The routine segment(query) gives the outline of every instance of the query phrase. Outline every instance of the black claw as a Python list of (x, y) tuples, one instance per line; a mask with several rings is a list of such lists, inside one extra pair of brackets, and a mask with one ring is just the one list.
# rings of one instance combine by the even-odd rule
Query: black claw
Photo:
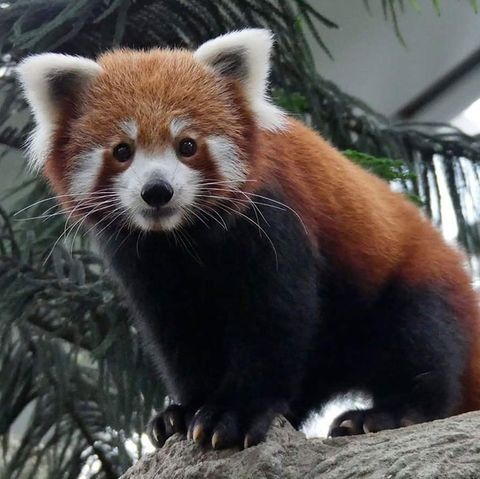
[(188, 414), (183, 406), (177, 405), (170, 405), (161, 413), (152, 418), (147, 427), (147, 433), (153, 445), (158, 448), (161, 448), (169, 437), (176, 433), (186, 433), (186, 422)]
[(342, 414), (335, 419), (332, 423), (330, 427), (329, 436), (334, 437), (363, 434), (363, 425), (366, 411), (360, 410), (354, 410), (352, 411), (348, 411)]
[(241, 439), (241, 431), (238, 419), (236, 415), (232, 413), (225, 413), (215, 427), (212, 436), (212, 447), (215, 449), (224, 449), (232, 447), (240, 443)]
[(185, 411), (183, 407), (179, 405), (170, 405), (164, 412), (164, 419), (166, 431), (171, 435), (175, 433), (186, 433), (186, 415)]
[(149, 420), (151, 421), (148, 423), (146, 432), (149, 438), (153, 445), (157, 448), (161, 448), (164, 444), (167, 438), (165, 431), (165, 426), (162, 413)]
[(396, 428), (402, 426), (402, 417), (397, 413), (374, 408), (366, 410), (360, 410), (348, 411), (342, 414), (333, 421), (329, 433), (329, 437), (347, 436), (378, 432), (383, 430)]
[(188, 437), (200, 444), (204, 444), (211, 440), (211, 434), (219, 414), (217, 408), (209, 406), (204, 406), (196, 412), (190, 424), (189, 428)]

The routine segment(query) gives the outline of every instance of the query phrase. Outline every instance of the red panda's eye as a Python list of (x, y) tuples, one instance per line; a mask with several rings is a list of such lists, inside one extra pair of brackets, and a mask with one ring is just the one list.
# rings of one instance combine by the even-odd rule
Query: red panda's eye
[(190, 157), (194, 155), (196, 153), (197, 149), (197, 145), (196, 141), (190, 138), (186, 138), (181, 140), (178, 147), (178, 151), (181, 156), (186, 157)]
[(120, 162), (125, 162), (129, 160), (130, 160), (133, 155), (133, 148), (127, 143), (120, 143), (113, 148), (113, 155), (116, 160)]

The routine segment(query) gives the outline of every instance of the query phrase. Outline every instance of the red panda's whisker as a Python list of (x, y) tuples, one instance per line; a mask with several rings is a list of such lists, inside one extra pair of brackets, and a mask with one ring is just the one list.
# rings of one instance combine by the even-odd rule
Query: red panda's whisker
[[(182, 246), (189, 255), (197, 262), (201, 263), (201, 260), (195, 250), (195, 248), (191, 241), (191, 240), (187, 232), (183, 231), (181, 227), (172, 231), (175, 240), (178, 247), (177, 236), (178, 234), (178, 240), (180, 240)], [(190, 246), (191, 250), (187, 247)]]
[[(67, 210), (63, 209), (63, 210), (56, 212), (48, 214), (41, 214), (41, 215), (24, 218), (19, 218), (14, 221), (21, 222), (36, 220), (43, 220), (43, 222), (47, 221), (49, 219), (59, 216), (64, 216), (69, 213), (70, 213), (70, 210)], [(82, 211), (89, 210), (87, 209), (93, 206), (93, 205), (88, 206), (86, 205), (82, 207), (84, 208), (78, 208), (77, 213)]]
[[(87, 198), (86, 200), (80, 201), (73, 208), (74, 212), (78, 212), (85, 209), (94, 207), (98, 206), (102, 206), (105, 204), (113, 204), (118, 201), (117, 195), (109, 197)], [(64, 213), (72, 210), (72, 208), (63, 208)], [(102, 200), (99, 203), (98, 200)], [(52, 207), (48, 209), (52, 209)]]
[(232, 184), (230, 183), (238, 184), (239, 182), (243, 183), (248, 182), (257, 182), (257, 180), (254, 180), (246, 179), (241, 181), (237, 180), (226, 180), (210, 181), (208, 180), (204, 182), (200, 182), (199, 185), (202, 186), (220, 184)]
[[(140, 254), (139, 245), (140, 240), (144, 238), (146, 234), (146, 231), (142, 230), (138, 235), (137, 233), (136, 246), (136, 253), (138, 258), (140, 258)], [(126, 239), (127, 238), (132, 234), (131, 231), (126, 235)], [(124, 240), (121, 243), (122, 245), (125, 240)]]
[[(128, 215), (128, 211), (123, 205), (119, 205), (108, 214), (103, 220), (103, 222), (108, 221), (111, 217), (111, 220), (100, 230), (94, 233), (98, 238), (106, 230), (116, 221), (123, 216)], [(118, 229), (112, 233), (107, 242), (107, 244), (110, 242), (114, 234), (116, 233), (118, 238), (118, 236), (120, 229)], [(90, 232), (92, 228), (90, 228), (86, 233)]]
[[(123, 222), (126, 227), (128, 231), (124, 238), (113, 252), (113, 256), (117, 255), (116, 254), (123, 245), (131, 236), (135, 230), (134, 214), (126, 210), (123, 215), (125, 221)], [(114, 231), (110, 236), (106, 243), (108, 245), (113, 237), (116, 242), (121, 231), (120, 227), (116, 232)], [(143, 230), (140, 235), (137, 235), (136, 250), (137, 255), (139, 258), (139, 250), (138, 248), (139, 244), (139, 240), (145, 236), (147, 232)], [(120, 218), (122, 211), (117, 215), (116, 219)]]
[(218, 211), (217, 211), (211, 206), (207, 204), (204, 204), (205, 209), (206, 208), (218, 217), (220, 221), (224, 227), (226, 231), (228, 231), (228, 227), (227, 224), (224, 219), (220, 214)]
[[(262, 202), (252, 200), (251, 198), (246, 197), (246, 199), (236, 198), (232, 198), (216, 195), (207, 195), (197, 194), (196, 196), (200, 198), (208, 198), (219, 199), (242, 205), (246, 205), (250, 204), (256, 210), (260, 213), (263, 218), (268, 225), (268, 223), (264, 217), (263, 213), (258, 209), (258, 206), (263, 206), (284, 211), (290, 210), (289, 208), (270, 204)], [(244, 192), (239, 191), (240, 194)]]
[(45, 266), (53, 253), (56, 247), (63, 237), (65, 237), (80, 221), (84, 221), (91, 213), (92, 215), (95, 210), (92, 210), (92, 211), (83, 217), (76, 221), (71, 225), (67, 227), (68, 221), (69, 221), (71, 216), (72, 216), (73, 210), (67, 218), (65, 222), (65, 226), (63, 231), (59, 236), (52, 246), (50, 250), (43, 263), (43, 266)]
[[(92, 211), (88, 214), (82, 219), (82, 218), (74, 224), (74, 228), (77, 224), (77, 229), (72, 241), (71, 246), (73, 252), (74, 241), (79, 231), (89, 216), (94, 213), (98, 212), (102, 210), (107, 209), (107, 207), (103, 207), (101, 208), (97, 208)], [(107, 219), (119, 210), (122, 215), (123, 206), (116, 206), (103, 220)], [(86, 231), (83, 235), (84, 236), (90, 232), (96, 225), (94, 225)], [(98, 236), (105, 228), (96, 235)], [(117, 217), (121, 215), (119, 215), (114, 217), (114, 221)], [(113, 222), (111, 222), (105, 227), (107, 227)]]
[[(208, 217), (215, 221), (227, 231), (228, 229), (227, 225), (223, 219), (220, 214), (211, 207), (207, 205), (202, 205), (192, 204), (191, 207), (198, 209)], [(206, 211), (201, 207), (209, 208), (213, 213), (217, 214), (220, 219), (221, 220), (218, 219), (210, 213)]]
[[(268, 222), (258, 206), (265, 206), (271, 208), (285, 211), (290, 209), (285, 205), (279, 206), (257, 201), (255, 201), (251, 198), (250, 198), (246, 192), (239, 190), (226, 190), (218, 188), (213, 188), (217, 191), (223, 191), (234, 192), (240, 194), (245, 197), (245, 201), (239, 198), (234, 198), (236, 199), (226, 197), (223, 199), (230, 201), (234, 201), (243, 202), (251, 204), (254, 209), (263, 217), (264, 221), (268, 224)], [(208, 195), (214, 198), (219, 198), (212, 195)], [(200, 194), (196, 196), (201, 196)]]
[(183, 231), (180, 227), (180, 231), (184, 238), (184, 241), (190, 246), (191, 250), (190, 252), (187, 247), (187, 251), (197, 263), (201, 263), (202, 262), (195, 249), (195, 245), (188, 233), (189, 232)]
[(24, 222), (34, 220), (44, 219), (43, 220), (57, 216), (61, 216), (66, 214), (64, 210), (61, 211), (60, 211), (48, 214), (47, 215), (43, 214), (36, 216), (29, 217), (23, 218), (18, 218), (14, 220), (17, 222)]
[(254, 225), (258, 227), (265, 236), (269, 242), (273, 250), (275, 256), (276, 266), (278, 269), (278, 255), (274, 244), (270, 237), (263, 227), (257, 223), (252, 219), (248, 216), (237, 210), (226, 205), (221, 205), (220, 208), (225, 209), (237, 215), (241, 216)]
[[(76, 238), (79, 231), (83, 224), (87, 219), (88, 217), (88, 213), (81, 221), (77, 222), (78, 224), (76, 230), (73, 235), (73, 237), (70, 243), (70, 254), (73, 255), (73, 250)], [(73, 231), (73, 230), (74, 229), (70, 230)]]
[[(49, 211), (50, 211), (56, 208), (61, 208), (61, 205), (57, 203), (56, 203), (43, 212), (41, 216), (44, 217), (49, 217)], [(65, 208), (60, 211), (55, 213), (55, 215), (64, 213), (66, 209)]]
[[(89, 215), (87, 214), (84, 219), (78, 226), (72, 240), (71, 245), (71, 251), (73, 254), (73, 248), (75, 240), (81, 228)], [(111, 207), (113, 205), (109, 203), (110, 204), (103, 205), (96, 208), (95, 209), (92, 213), (96, 213), (100, 211), (102, 211)], [(112, 211), (112, 212), (118, 210), (116, 209), (121, 208), (121, 206), (116, 206)], [(90, 229), (83, 235), (84, 236), (89, 233)], [(109, 216), (108, 214), (107, 217)]]
[[(124, 238), (120, 243), (116, 249), (114, 250), (113, 255), (113, 257), (128, 239), (132, 235), (133, 231), (132, 226), (133, 224), (130, 220), (127, 224), (128, 234), (126, 234)], [(115, 233), (115, 231), (111, 234), (109, 238), (106, 242), (107, 246), (115, 235), (115, 241), (116, 239), (117, 241), (120, 230)], [(139, 255), (138, 244), (138, 240), (139, 242), (140, 235), (138, 235), (137, 238), (137, 256)]]
[[(55, 208), (60, 207), (59, 205), (54, 205), (46, 210), (45, 212), (40, 215), (31, 217), (23, 218), (19, 218), (15, 220), (19, 222), (34, 220), (42, 219), (44, 221), (57, 216), (61, 216), (70, 213), (72, 209), (63, 208), (62, 210), (51, 213), (47, 213), (51, 210)], [(97, 206), (95, 203), (91, 204), (86, 204), (84, 203), (80, 205), (76, 205), (79, 207), (75, 211), (76, 213), (80, 213), (93, 207)], [(114, 204), (115, 199), (108, 200), (109, 204)], [(107, 201), (103, 201), (99, 204), (102, 205), (107, 204)]]
[(194, 205), (190, 205), (190, 207), (186, 206), (183, 207), (183, 208), (187, 213), (192, 215), (199, 219), (208, 229), (209, 227), (209, 226), (202, 217), (191, 208)]
[[(270, 226), (264, 215), (260, 209), (257, 205), (255, 201), (251, 200), (249, 197), (244, 195), (247, 200), (251, 203), (253, 209), (258, 223), (260, 223), (259, 216), (257, 215), (260, 215), (267, 226)], [(242, 192), (241, 192), (242, 194), (244, 193)]]
[[(268, 222), (263, 214), (254, 201), (249, 198), (245, 196), (246, 199), (244, 200), (237, 198), (233, 199), (233, 198), (219, 196), (213, 195), (207, 195), (207, 197), (216, 199), (220, 199), (234, 203), (240, 204), (242, 206), (247, 205), (251, 205), (253, 209), (257, 222), (260, 223), (259, 214), (268, 226), (269, 226)], [(205, 195), (196, 195), (199, 197), (203, 197)], [(271, 205), (265, 204), (266, 207)], [(239, 191), (240, 194), (244, 192)]]
[(210, 218), (215, 221), (221, 226), (227, 230), (226, 224), (223, 221), (223, 223), (210, 213), (204, 210), (201, 206), (196, 204), (191, 204), (193, 205), (189, 205), (199, 211), (199, 214), (204, 214), (207, 219)]
[[(103, 231), (109, 227), (117, 217), (115, 213), (119, 213), (122, 214), (125, 210), (125, 208), (121, 205), (120, 205), (116, 207), (101, 221), (108, 221), (108, 219), (112, 216), (114, 217), (112, 221), (111, 221), (103, 227), (100, 231), (96, 232), (96, 236), (99, 237)], [(92, 227), (87, 230), (85, 234), (87, 234), (97, 225), (93, 225)]]
[(106, 200), (97, 204), (89, 204), (91, 203), (84, 204), (80, 203), (70, 210), (69, 214), (66, 219), (64, 231), (65, 232), (67, 228), (67, 225), (71, 218), (75, 213), (83, 213), (85, 209), (92, 208), (92, 211), (85, 216), (85, 218), (98, 211), (102, 210), (107, 209), (112, 206), (112, 202), (116, 199), (109, 199), (111, 200)]
[[(75, 221), (75, 225), (76, 224), (83, 219), (87, 218), (91, 215), (98, 212), (102, 211), (107, 210), (113, 206), (111, 202), (103, 204), (105, 203), (94, 205), (84, 205), (83, 208), (74, 208), (70, 211), (70, 215), (67, 219), (67, 224), (73, 214), (74, 213), (78, 213), (83, 212), (84, 209), (87, 209), (87, 211), (87, 214)], [(92, 208), (89, 212), (88, 208)]]
[[(86, 193), (74, 194), (66, 194), (53, 196), (46, 198), (42, 199), (24, 207), (15, 213), (13, 216), (16, 216), (26, 210), (43, 203), (49, 201), (55, 201), (61, 198), (70, 198), (73, 200), (79, 197), (91, 196), (95, 196), (95, 192), (84, 192)], [(112, 189), (112, 195), (116, 193)]]
[[(102, 233), (110, 226), (110, 224), (117, 220), (123, 213), (123, 211), (117, 211), (115, 215), (114, 215), (112, 211), (113, 218), (108, 224), (99, 231), (94, 233), (95, 235), (98, 239)], [(108, 246), (116, 233), (117, 237), (119, 232), (120, 231), (113, 231), (105, 243), (105, 246)], [(90, 229), (85, 233), (86, 235)]]
[[(267, 201), (270, 201), (275, 204), (279, 205), (294, 213), (301, 223), (306, 233), (308, 234), (308, 231), (300, 215), (291, 207), (284, 203), (265, 196), (254, 193), (248, 192), (241, 192), (247, 195), (260, 198)], [(240, 190), (236, 190), (234, 191), (240, 192)]]
[(49, 201), (54, 201), (58, 199), (59, 198), (68, 196), (73, 197), (70, 195), (58, 195), (60, 196), (55, 196), (43, 199), (26, 206), (15, 213), (13, 216), (16, 216), (26, 210), (43, 203)]
[(53, 245), (43, 264), (45, 265), (59, 242), (62, 238), (70, 234), (77, 225), (81, 226), (86, 219), (93, 214), (107, 209), (111, 207), (111, 204), (105, 204), (101, 203), (96, 205), (84, 205), (84, 208), (93, 206), (93, 209), (69, 226), (67, 226), (73, 214), (78, 208), (79, 205), (72, 209), (66, 219), (64, 229)]

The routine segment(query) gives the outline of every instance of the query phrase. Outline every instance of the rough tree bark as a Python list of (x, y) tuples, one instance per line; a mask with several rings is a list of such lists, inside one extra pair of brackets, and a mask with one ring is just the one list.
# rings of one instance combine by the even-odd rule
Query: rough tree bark
[(163, 448), (144, 457), (124, 475), (121, 479), (221, 479), (225, 478), (244, 479), (311, 479), (315, 478), (330, 479), (362, 478), (383, 479), (432, 479), (437, 478), (480, 479), (480, 411), (411, 427), (348, 438), (324, 439), (308, 439), (301, 433), (293, 429), (285, 419), (279, 417), (271, 430), (267, 442), (243, 451), (237, 450), (219, 451), (203, 450), (192, 442), (177, 435), (169, 439)]

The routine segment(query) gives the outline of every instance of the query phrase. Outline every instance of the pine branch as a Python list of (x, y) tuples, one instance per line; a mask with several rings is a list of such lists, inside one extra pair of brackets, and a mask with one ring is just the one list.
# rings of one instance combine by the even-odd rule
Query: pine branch
[(116, 479), (119, 474), (115, 470), (113, 466), (105, 453), (102, 448), (98, 445), (97, 441), (91, 433), (79, 414), (75, 410), (74, 404), (70, 404), (66, 407), (78, 428), (84, 436), (92, 449), (100, 461), (102, 465), (102, 469), (104, 473), (105, 479)]

